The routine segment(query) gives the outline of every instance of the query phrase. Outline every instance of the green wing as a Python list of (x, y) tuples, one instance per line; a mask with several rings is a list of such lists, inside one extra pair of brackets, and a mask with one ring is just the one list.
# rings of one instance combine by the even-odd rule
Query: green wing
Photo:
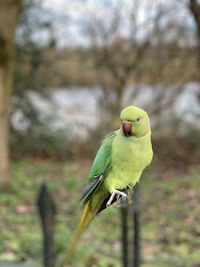
[(90, 171), (89, 176), (90, 181), (89, 182), (88, 186), (84, 192), (81, 198), (81, 202), (82, 206), (85, 206), (91, 197), (97, 190), (102, 183), (105, 178), (108, 174), (111, 168), (112, 158), (112, 153), (111, 155), (112, 149), (112, 144), (114, 137), (115, 139), (116, 133), (114, 132), (110, 134), (103, 140), (103, 141), (97, 153)]

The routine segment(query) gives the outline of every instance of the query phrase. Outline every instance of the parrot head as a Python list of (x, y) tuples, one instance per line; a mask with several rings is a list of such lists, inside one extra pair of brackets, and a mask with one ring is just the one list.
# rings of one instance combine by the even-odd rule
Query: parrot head
[(146, 134), (150, 132), (150, 124), (148, 115), (144, 110), (139, 108), (135, 106), (129, 106), (122, 110), (122, 111), (120, 115), (121, 123), (121, 132), (122, 132), (124, 136), (128, 137), (133, 136), (138, 137), (142, 137), (146, 135)]

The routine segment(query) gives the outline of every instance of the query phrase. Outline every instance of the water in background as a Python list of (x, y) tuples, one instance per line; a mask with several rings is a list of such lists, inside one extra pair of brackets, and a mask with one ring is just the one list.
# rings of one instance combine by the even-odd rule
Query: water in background
[[(28, 96), (36, 109), (40, 115), (40, 119), (45, 121), (47, 118), (51, 117), (50, 123), (52, 128), (59, 129), (70, 130), (72, 139), (76, 136), (85, 138), (90, 130), (95, 129), (101, 122), (101, 108), (99, 104), (99, 100), (102, 96), (100, 88), (96, 87), (95, 88), (79, 87), (71, 87), (69, 88), (61, 88), (54, 90), (49, 90), (49, 97), (45, 97), (34, 91), (29, 91)], [(200, 127), (200, 123), (197, 123), (193, 116), (200, 115), (200, 102), (199, 98), (200, 92), (200, 84), (191, 82), (184, 85), (182, 85), (182, 89), (174, 104), (169, 106), (163, 114), (167, 114), (169, 112), (176, 115), (176, 117), (181, 117), (188, 122), (193, 122)], [(124, 106), (132, 104), (146, 109), (150, 113), (151, 108), (155, 99), (155, 94), (157, 87), (143, 84), (136, 87), (131, 87), (127, 88), (123, 101)], [(14, 127), (19, 130), (25, 129), (28, 125), (28, 124), (23, 117), (23, 112), (17, 111), (12, 117), (11, 121)], [(169, 88), (164, 88), (170, 92), (176, 86), (172, 86)], [(139, 91), (138, 94), (134, 96), (135, 90)]]

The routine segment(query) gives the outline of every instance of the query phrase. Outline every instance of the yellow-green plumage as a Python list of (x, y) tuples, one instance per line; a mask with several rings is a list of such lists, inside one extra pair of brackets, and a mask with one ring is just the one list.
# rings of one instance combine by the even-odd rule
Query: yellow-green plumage
[(134, 106), (129, 106), (122, 111), (120, 117), (123, 126), (118, 130), (107, 136), (102, 143), (93, 163), (89, 176), (89, 184), (82, 196), (81, 200), (83, 208), (83, 215), (79, 226), (75, 234), (72, 242), (66, 254), (63, 267), (65, 267), (70, 258), (81, 235), (95, 216), (99, 212), (106, 208), (108, 203), (111, 204), (117, 199), (115, 198), (111, 199), (112, 194), (123, 192), (128, 187), (133, 186), (138, 182), (143, 170), (150, 164), (153, 155), (151, 143), (151, 132), (148, 114), (143, 110)]
[(134, 186), (139, 179), (144, 168), (151, 162), (152, 156), (152, 149), (150, 139), (150, 133), (149, 133), (143, 137), (138, 138), (134, 137), (125, 137), (121, 135), (118, 131), (114, 140), (113, 139), (112, 154), (112, 168), (109, 174), (105, 179), (103, 186), (105, 186), (108, 191), (111, 192), (115, 189), (121, 189), (125, 188), (130, 185), (130, 186)]

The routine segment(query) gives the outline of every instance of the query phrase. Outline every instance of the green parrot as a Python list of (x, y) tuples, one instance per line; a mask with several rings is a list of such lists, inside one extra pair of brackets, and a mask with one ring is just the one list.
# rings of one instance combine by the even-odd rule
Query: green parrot
[(134, 186), (138, 181), (143, 171), (151, 162), (153, 154), (151, 142), (151, 134), (150, 123), (148, 115), (144, 110), (135, 106), (128, 106), (120, 113), (121, 124), (121, 128), (110, 134), (104, 139), (96, 155), (89, 174), (89, 183), (82, 195), (81, 200), (83, 211), (80, 223), (65, 256), (63, 267), (66, 267), (77, 244), (82, 234), (89, 224), (97, 214), (114, 203), (120, 198), (127, 198), (127, 189)]

